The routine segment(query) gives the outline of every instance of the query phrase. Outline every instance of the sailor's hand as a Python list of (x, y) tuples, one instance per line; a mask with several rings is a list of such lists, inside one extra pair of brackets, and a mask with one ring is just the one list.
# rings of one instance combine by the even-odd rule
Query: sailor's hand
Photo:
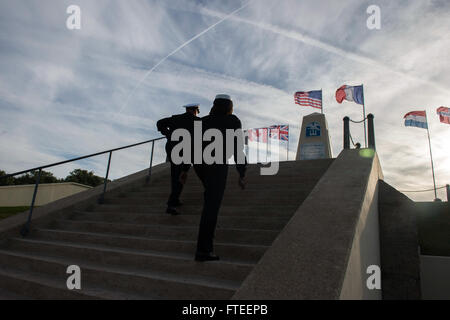
[(238, 183), (239, 187), (243, 190), (245, 189), (247, 182), (245, 178), (246, 177), (240, 177)]
[(179, 180), (179, 181), (183, 186), (186, 183), (187, 179), (187, 172), (183, 171), (180, 175)]

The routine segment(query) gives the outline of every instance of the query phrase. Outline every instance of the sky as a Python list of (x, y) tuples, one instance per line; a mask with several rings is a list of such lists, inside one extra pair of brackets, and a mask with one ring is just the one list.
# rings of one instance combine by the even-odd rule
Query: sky
[[(439, 122), (435, 109), (450, 105), (450, 0), (375, 1), (355, 0), (338, 1), (314, 0), (231, 0), (227, 1), (149, 0), (1, 0), (0, 8), (0, 169), (10, 173), (159, 137), (155, 124), (158, 119), (182, 112), (182, 105), (193, 102), (201, 103), (201, 116), (208, 113), (216, 93), (226, 93), (232, 96), (236, 113), (246, 129), (281, 124), (290, 125), (289, 157), (294, 160), (302, 117), (317, 110), (295, 105), (293, 95), (296, 91), (323, 90), (324, 111), (328, 123), (334, 158), (342, 151), (342, 119), (347, 116), (354, 120), (362, 120), (362, 106), (351, 102), (337, 103), (333, 93), (342, 85), (364, 85), (366, 112), (374, 114), (377, 151), (382, 165), (385, 181), (401, 191), (433, 189), (427, 130), (403, 126), (403, 117), (408, 111), (427, 110), (437, 187), (450, 183), (450, 126)], [(149, 166), (150, 145), (115, 152), (112, 157), (110, 178), (118, 178)], [(98, 175), (104, 175), (108, 157), (102, 156), (50, 169), (57, 177), (64, 177), (75, 168), (92, 170)], [(67, 9), (72, 4), (81, 8), (81, 30), (71, 30), (66, 27)], [(380, 7), (381, 29), (369, 30), (366, 22), (370, 15), (366, 11), (371, 4)], [(364, 142), (363, 127), (352, 123), (351, 133), (355, 141)], [(405, 193), (416, 201), (435, 199), (432, 192)], [(163, 142), (155, 145), (155, 164), (164, 161)], [(445, 189), (439, 189), (438, 197), (445, 199)]]

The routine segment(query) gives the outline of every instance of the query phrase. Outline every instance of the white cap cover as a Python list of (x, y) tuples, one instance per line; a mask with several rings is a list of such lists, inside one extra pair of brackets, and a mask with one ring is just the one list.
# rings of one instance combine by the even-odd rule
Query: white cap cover
[(225, 94), (219, 94), (217, 95), (216, 95), (215, 99), (221, 99), (230, 100), (231, 102), (231, 97), (229, 95)]
[(198, 103), (192, 103), (190, 104), (184, 105), (183, 108), (192, 108), (199, 107), (200, 104)]

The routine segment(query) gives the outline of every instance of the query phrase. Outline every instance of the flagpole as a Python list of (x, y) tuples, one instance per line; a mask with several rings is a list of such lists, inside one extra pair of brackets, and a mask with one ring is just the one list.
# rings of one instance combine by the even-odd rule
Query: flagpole
[(432, 171), (433, 180), (434, 188), (435, 200), (437, 199), (437, 195), (435, 179), (434, 167), (432, 153), (431, 142), (430, 138), (428, 122), (427, 118), (427, 114), (425, 110), (425, 114), (427, 126), (427, 131), (429, 146), (430, 155)]
[(257, 163), (259, 163), (259, 132), (260, 134), (259, 128), (255, 130), (257, 130)]
[(269, 146), (269, 128), (266, 128), (266, 163), (268, 162), (268, 158)]
[(321, 103), (321, 112), (323, 115), (323, 101), (322, 88), (321, 89), (321, 98), (322, 96)]
[(363, 84), (360, 86), (362, 87), (363, 95), (363, 111), (364, 127), (364, 132), (365, 144), (365, 148), (367, 148), (367, 142), (366, 125), (366, 119), (365, 104), (364, 91)]
[(288, 133), (287, 148), (287, 161), (289, 161), (289, 142), (290, 138), (289, 131), (289, 124), (288, 127)]

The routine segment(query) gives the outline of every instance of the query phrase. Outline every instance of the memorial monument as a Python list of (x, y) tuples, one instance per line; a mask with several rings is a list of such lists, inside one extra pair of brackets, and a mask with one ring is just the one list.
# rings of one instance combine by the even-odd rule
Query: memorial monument
[(308, 160), (332, 158), (332, 154), (327, 122), (324, 114), (318, 113), (313, 113), (304, 117), (303, 118), (297, 151), (296, 160)]

